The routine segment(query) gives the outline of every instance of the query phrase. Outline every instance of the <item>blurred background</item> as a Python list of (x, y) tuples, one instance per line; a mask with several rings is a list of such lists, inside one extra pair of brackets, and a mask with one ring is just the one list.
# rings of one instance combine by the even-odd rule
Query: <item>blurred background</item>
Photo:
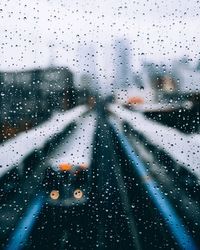
[[(99, 96), (103, 98), (111, 95), (117, 102), (141, 108), (141, 104), (152, 105), (156, 103), (182, 105), (182, 113), (179, 112), (179, 116), (173, 113), (171, 121), (165, 119), (165, 113), (159, 114), (154, 110), (148, 112), (148, 116), (172, 126), (175, 120), (180, 120), (184, 123), (178, 127), (186, 132), (199, 131), (199, 119), (200, 65), (200, 32), (198, 28), (199, 20), (199, 1), (128, 1), (80, 1), (76, 2), (56, 0), (31, 1), (19, 0), (14, 1), (2, 0), (0, 10), (0, 42), (1, 48), (0, 52), (1, 110), (0, 122), (1, 126), (0, 141), (6, 140), (20, 131), (26, 130), (49, 118), (54, 110), (66, 110), (83, 103), (87, 101), (87, 96)], [(181, 119), (184, 112), (185, 122)]]
[(200, 213), (200, 125), (199, 121), (200, 103), (200, 31), (199, 26), (200, 4), (199, 0), (138, 0), (134, 1), (120, 0), (81, 0), (77, 1), (61, 0), (0, 0), (0, 200), (0, 249), (12, 250), (29, 249), (132, 249), (185, 249), (192, 250), (199, 249)]

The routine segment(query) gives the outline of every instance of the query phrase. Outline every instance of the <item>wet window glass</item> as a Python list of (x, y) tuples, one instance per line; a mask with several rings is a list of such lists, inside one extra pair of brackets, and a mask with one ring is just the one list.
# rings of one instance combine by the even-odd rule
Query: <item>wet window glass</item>
[(200, 39), (199, 24), (200, 2), (195, 0), (171, 1), (154, 0), (128, 1), (123, 0), (117, 1), (83, 0), (79, 1), (59, 0), (2, 0), (0, 4), (0, 182), (0, 249), (10, 250), (71, 249), (137, 249), (185, 249), (189, 250), (200, 249), (200, 126), (199, 122), (200, 102)]

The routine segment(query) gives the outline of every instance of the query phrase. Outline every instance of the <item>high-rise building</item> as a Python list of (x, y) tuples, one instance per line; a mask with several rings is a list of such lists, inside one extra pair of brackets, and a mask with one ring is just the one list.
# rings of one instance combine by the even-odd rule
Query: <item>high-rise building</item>
[(116, 88), (124, 88), (128, 87), (132, 85), (133, 79), (130, 59), (131, 53), (130, 47), (127, 41), (121, 39), (116, 41), (114, 47), (115, 53), (113, 61), (114, 65), (114, 83)]
[(87, 46), (85, 44), (81, 45), (80, 45), (77, 52), (78, 54), (78, 62), (79, 68), (78, 72), (80, 76), (81, 86), (79, 87), (88, 89), (91, 91), (95, 91), (93, 90), (97, 87), (96, 84), (97, 79), (96, 74), (97, 76), (96, 69), (96, 61), (95, 50), (92, 45)]

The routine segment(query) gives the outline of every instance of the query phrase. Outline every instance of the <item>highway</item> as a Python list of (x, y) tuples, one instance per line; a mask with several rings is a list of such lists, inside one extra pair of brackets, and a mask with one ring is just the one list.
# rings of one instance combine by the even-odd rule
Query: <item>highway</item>
[[(140, 114), (117, 105), (111, 104), (105, 108), (101, 107), (91, 110), (85, 105), (57, 115), (53, 124), (53, 118), (46, 122), (46, 126), (52, 128), (51, 132), (46, 128), (41, 132), (40, 128), (18, 135), (13, 143), (12, 139), (6, 143), (12, 147), (13, 155), (18, 155), (18, 142), (23, 141), (24, 150), (17, 159), (13, 156), (7, 164), (1, 168), (2, 176), (1, 180), (4, 186), (4, 192), (1, 197), (0, 222), (0, 240), (2, 249), (125, 249), (199, 249), (200, 241), (198, 233), (200, 229), (199, 182), (198, 154), (200, 145), (198, 134), (194, 135), (190, 138), (179, 131), (151, 121)], [(43, 144), (34, 142), (31, 138), (38, 138), (46, 134)], [(11, 171), (5, 179), (6, 168)], [(27, 148), (24, 142), (31, 145), (32, 149)], [(184, 144), (189, 140), (188, 148)], [(58, 118), (62, 120), (62, 127), (60, 122)], [(29, 133), (35, 135), (29, 137)], [(15, 185), (11, 185), (14, 181)]]

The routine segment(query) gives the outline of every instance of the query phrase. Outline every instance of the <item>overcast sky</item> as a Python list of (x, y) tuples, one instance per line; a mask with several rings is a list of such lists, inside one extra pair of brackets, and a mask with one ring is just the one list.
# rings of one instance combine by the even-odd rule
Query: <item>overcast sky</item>
[(12, 70), (24, 68), (45, 67), (52, 63), (59, 65), (68, 65), (73, 71), (82, 72), (84, 67), (83, 56), (86, 51), (91, 51), (94, 55), (93, 59), (97, 65), (97, 70), (107, 68), (111, 59), (113, 51), (112, 47), (116, 39), (126, 39), (130, 45), (130, 59), (134, 69), (139, 69), (142, 61), (151, 60), (158, 62), (170, 63), (172, 59), (181, 57), (185, 55), (189, 56), (196, 63), (200, 56), (200, 35), (199, 22), (200, 5), (199, 1), (190, 0), (156, 1), (140, 0), (136, 1), (96, 0), (81, 1), (57, 0), (1, 0), (0, 7), (0, 45), (1, 49), (0, 54), (0, 69)]

